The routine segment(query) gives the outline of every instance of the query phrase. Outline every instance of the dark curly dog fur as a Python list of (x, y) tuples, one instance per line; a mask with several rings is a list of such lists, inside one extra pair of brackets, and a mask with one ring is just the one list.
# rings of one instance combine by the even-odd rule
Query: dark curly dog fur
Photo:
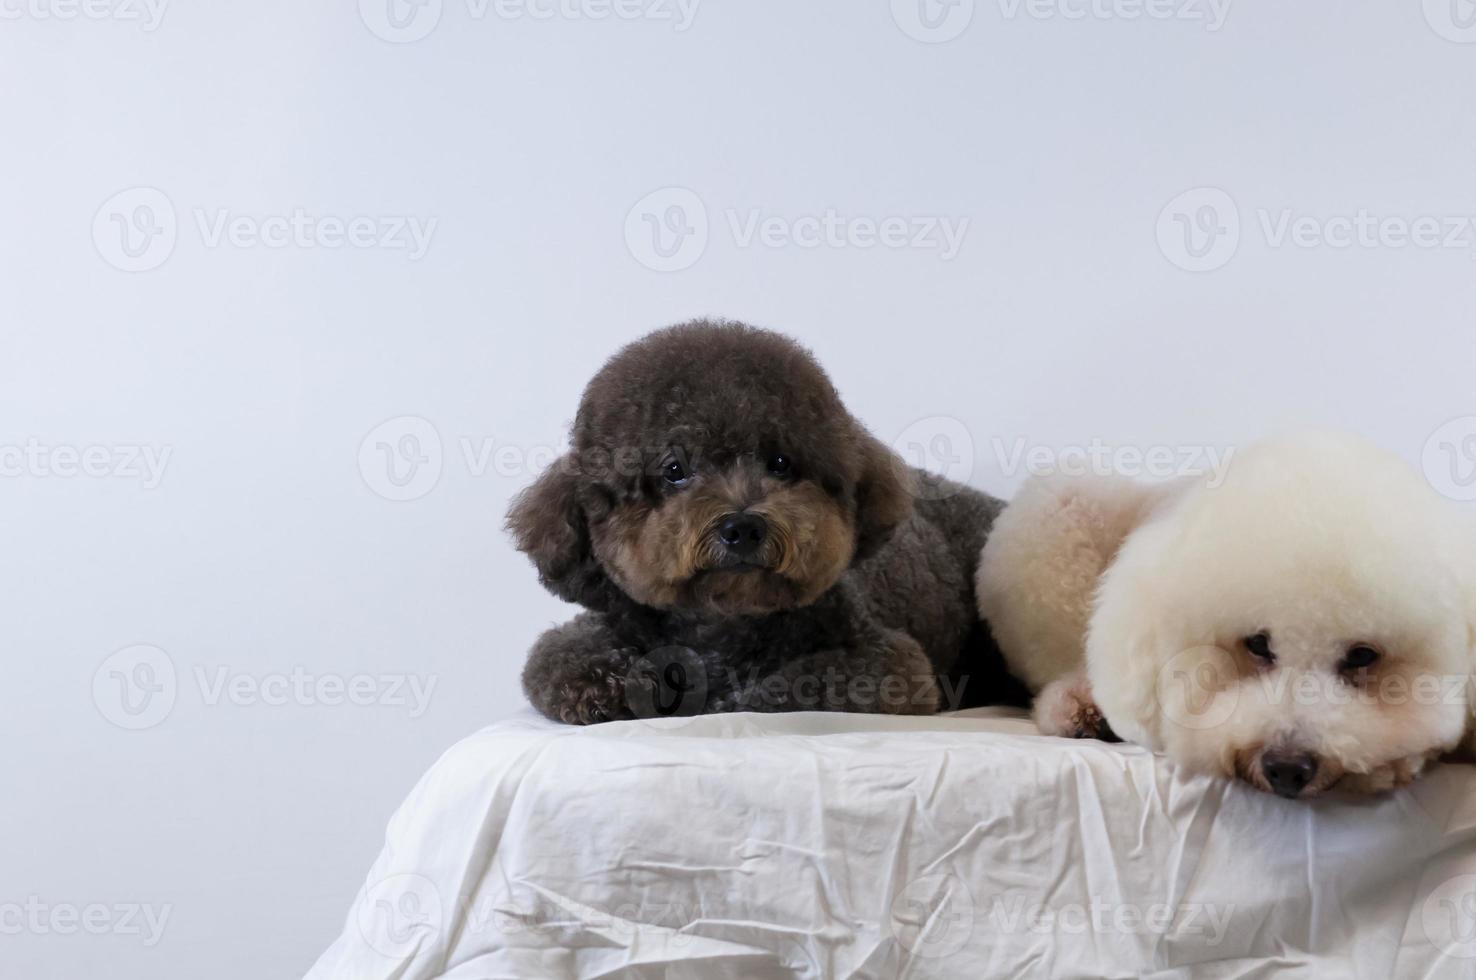
[(727, 711), (835, 710), (923, 714), (980, 701), (1024, 703), (1025, 693), (1004, 674), (1000, 655), (976, 616), (972, 587), (977, 558), (1001, 502), (910, 469), (850, 415), (824, 372), (806, 350), (781, 335), (739, 324), (700, 321), (656, 331), (613, 356), (586, 388), (574, 425), (571, 449), (513, 502), (507, 525), (551, 592), (588, 610), (538, 639), (522, 676), (531, 703), (551, 719), (583, 724), (625, 718)]

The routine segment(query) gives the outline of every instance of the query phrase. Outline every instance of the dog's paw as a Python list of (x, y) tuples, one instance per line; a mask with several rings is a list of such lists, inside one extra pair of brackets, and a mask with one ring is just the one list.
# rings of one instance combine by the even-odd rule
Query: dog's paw
[(556, 686), (556, 712), (558, 719), (568, 724), (586, 725), (633, 717), (627, 697), (625, 676), (599, 667), (593, 667), (577, 678), (560, 681)]
[(1042, 733), (1061, 737), (1118, 741), (1094, 700), (1089, 683), (1084, 672), (1077, 672), (1053, 681), (1040, 691), (1035, 700), (1032, 713), (1035, 723)]
[(1379, 766), (1366, 773), (1347, 773), (1339, 782), (1338, 787), (1355, 793), (1374, 794), (1386, 793), (1408, 785), (1421, 773), (1429, 760), (1429, 756), (1423, 754), (1391, 761)]

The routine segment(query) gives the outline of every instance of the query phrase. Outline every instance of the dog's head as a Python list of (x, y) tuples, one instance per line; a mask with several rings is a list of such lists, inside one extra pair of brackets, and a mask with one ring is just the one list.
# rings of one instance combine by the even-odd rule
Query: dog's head
[(1413, 778), (1427, 760), (1458, 743), (1468, 722), (1473, 632), (1463, 520), (1420, 477), (1399, 460), (1349, 436), (1295, 436), (1261, 444), (1235, 457), (1223, 486), (1199, 484), (1171, 501), (1129, 538), (1102, 583), (1088, 643), (1094, 692), (1107, 719), (1120, 734), (1161, 750), (1190, 769), (1240, 778), (1259, 789), (1289, 798), (1312, 796), (1335, 785), (1368, 792), (1387, 789)]
[(698, 321), (658, 331), (616, 353), (588, 385), (576, 418), (571, 450), (515, 500), (507, 521), (520, 549), (531, 556), (548, 588), (567, 600), (602, 609), (613, 588), (652, 608), (696, 610), (721, 616), (757, 614), (808, 605), (829, 589), (852, 562), (874, 549), (912, 508), (908, 473), (898, 457), (864, 430), (848, 412), (825, 374), (808, 351), (781, 335), (739, 324)]

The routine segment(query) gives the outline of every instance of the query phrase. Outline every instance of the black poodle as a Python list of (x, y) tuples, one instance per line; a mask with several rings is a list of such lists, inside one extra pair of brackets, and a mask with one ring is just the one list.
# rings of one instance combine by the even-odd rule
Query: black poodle
[(1027, 703), (1028, 695), (1004, 672), (1000, 653), (977, 618), (973, 587), (977, 558), (1001, 502), (982, 493), (911, 469), (852, 417), (810, 352), (779, 334), (736, 323), (697, 321), (656, 331), (615, 354), (587, 386), (574, 424), (571, 450), (514, 500), (507, 525), (551, 592), (588, 610), (539, 637), (523, 673), (525, 694), (550, 719), (583, 724), (626, 718), (728, 711), (832, 710), (924, 714), (974, 703)]

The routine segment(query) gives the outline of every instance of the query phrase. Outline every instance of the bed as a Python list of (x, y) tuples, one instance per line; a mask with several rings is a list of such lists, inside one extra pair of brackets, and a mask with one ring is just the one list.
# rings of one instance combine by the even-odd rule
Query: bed
[(1476, 767), (1441, 765), (1409, 789), (1374, 800), (1328, 796), (1311, 803), (1286, 801), (1219, 780), (1182, 777), (1141, 748), (1042, 737), (1020, 713), (988, 709), (926, 718), (823, 714), (719, 715), (564, 728), (530, 716), (498, 723), (453, 746), (421, 779), (389, 824), (385, 845), (350, 909), (343, 931), (308, 974), (308, 980), (639, 978), (1267, 977), (1476, 977)]

